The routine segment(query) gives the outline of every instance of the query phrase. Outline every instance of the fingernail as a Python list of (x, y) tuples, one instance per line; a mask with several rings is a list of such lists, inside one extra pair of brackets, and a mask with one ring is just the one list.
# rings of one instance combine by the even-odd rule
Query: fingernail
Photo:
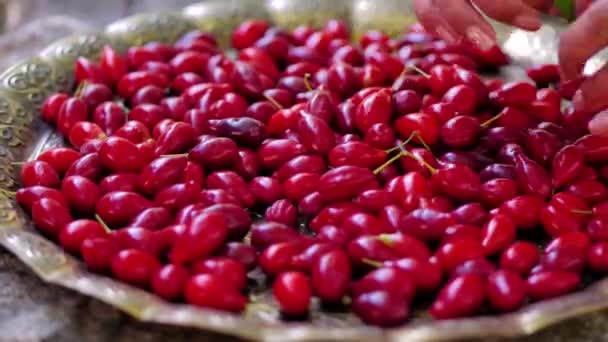
[(479, 47), (479, 48), (484, 51), (492, 48), (497, 44), (493, 38), (476, 26), (471, 26), (466, 31), (466, 35), (467, 39)]
[(537, 16), (531, 15), (523, 15), (516, 17), (513, 22), (514, 25), (521, 28), (528, 29), (535, 29), (533, 30), (540, 28), (541, 24), (542, 24), (540, 20)]
[(579, 91), (576, 91), (572, 99), (572, 104), (576, 112), (583, 112), (588, 109), (585, 107), (587, 107), (582, 91), (578, 90)]
[(594, 116), (594, 118), (589, 121), (588, 128), (591, 134), (601, 136), (608, 136), (608, 111), (603, 111)]

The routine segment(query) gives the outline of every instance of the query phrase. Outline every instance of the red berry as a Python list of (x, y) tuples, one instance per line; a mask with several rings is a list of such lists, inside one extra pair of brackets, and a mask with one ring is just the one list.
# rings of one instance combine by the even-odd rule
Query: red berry
[(152, 279), (161, 266), (159, 262), (154, 256), (142, 251), (134, 249), (128, 249), (118, 252), (113, 258), (111, 264), (112, 273), (118, 279), (134, 285), (143, 286), (149, 286)]
[(189, 277), (189, 272), (185, 267), (173, 264), (168, 264), (159, 269), (152, 278), (151, 287), (155, 294), (167, 300), (173, 300), (181, 298), (187, 281)]
[(282, 312), (288, 315), (302, 315), (308, 312), (312, 294), (311, 284), (309, 279), (304, 273), (292, 271), (279, 274), (273, 284), (273, 294), (279, 305)]

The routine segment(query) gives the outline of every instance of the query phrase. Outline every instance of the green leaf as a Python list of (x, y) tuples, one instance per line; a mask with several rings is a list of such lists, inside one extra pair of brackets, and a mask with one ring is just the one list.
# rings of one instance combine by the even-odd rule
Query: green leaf
[(574, 20), (575, 12), (575, 5), (574, 0), (555, 0), (554, 2), (554, 6), (559, 9), (561, 16), (565, 18), (570, 21)]

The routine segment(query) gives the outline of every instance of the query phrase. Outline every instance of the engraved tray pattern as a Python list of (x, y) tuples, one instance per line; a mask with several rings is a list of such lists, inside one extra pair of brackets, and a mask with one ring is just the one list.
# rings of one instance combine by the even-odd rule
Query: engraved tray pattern
[[(228, 46), (230, 31), (242, 20), (253, 17), (263, 18), (282, 26), (291, 28), (302, 23), (318, 25), (331, 18), (341, 18), (349, 24), (355, 37), (364, 30), (379, 29), (395, 35), (415, 21), (411, 1), (399, 0), (334, 0), (330, 1), (314, 0), (305, 1), (287, 0), (209, 0), (179, 11), (144, 14), (124, 19), (109, 25), (104, 31), (68, 37), (50, 45), (39, 54), (10, 68), (0, 76), (0, 243), (16, 255), (45, 281), (67, 287), (110, 304), (140, 320), (182, 326), (194, 327), (254, 340), (277, 341), (362, 340), (385, 341), (417, 341), (463, 339), (477, 337), (503, 337), (527, 335), (564, 319), (608, 307), (608, 279), (598, 281), (583, 291), (563, 297), (530, 305), (516, 313), (435, 322), (420, 315), (404, 326), (391, 329), (381, 329), (364, 325), (351, 314), (322, 312), (315, 307), (308, 322), (289, 323), (280, 321), (270, 294), (261, 287), (252, 289), (248, 308), (242, 316), (184, 305), (168, 303), (145, 291), (106, 277), (88, 272), (78, 260), (62, 251), (55, 243), (46, 239), (34, 230), (30, 219), (17, 205), (9, 192), (18, 188), (18, 168), (10, 163), (34, 157), (46, 148), (63, 144), (63, 140), (48, 126), (38, 120), (38, 112), (45, 97), (53, 92), (71, 90), (73, 85), (73, 63), (77, 56), (96, 57), (104, 44), (110, 44), (123, 52), (130, 45), (140, 45), (151, 40), (173, 42), (183, 33), (195, 29), (214, 32), (224, 47)], [(524, 77), (523, 67), (530, 64), (556, 61), (557, 36), (564, 23), (548, 18), (542, 29), (533, 34), (496, 25), (503, 48), (513, 57), (514, 65), (503, 69), (500, 76), (511, 79)], [(600, 56), (589, 62), (588, 70), (597, 69), (605, 59)], [(260, 274), (252, 274), (253, 279), (259, 279)]]

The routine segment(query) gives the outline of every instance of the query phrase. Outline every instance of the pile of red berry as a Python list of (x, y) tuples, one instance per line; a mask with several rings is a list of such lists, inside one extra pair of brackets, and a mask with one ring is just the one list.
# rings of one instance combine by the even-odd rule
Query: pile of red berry
[(227, 57), (210, 34), (191, 31), (172, 45), (155, 42), (130, 48), (124, 56), (106, 45), (98, 62), (79, 57), (74, 68), (78, 87), (73, 95), (54, 94), (45, 101), (41, 118), (54, 125), (72, 146), (49, 149), (21, 167), (22, 187), (15, 196), (41, 232), (84, 261), (89, 269), (150, 290), (165, 299), (239, 313), (246, 307), (247, 271), (260, 266), (284, 315), (300, 317), (307, 314), (312, 295), (330, 305), (352, 309), (365, 323), (389, 326), (402, 323), (408, 318), (411, 304), (431, 300), (430, 314), (437, 319), (514, 310), (529, 302), (566, 294), (580, 287), (581, 275), (608, 273), (608, 193), (602, 181), (608, 179), (608, 139), (584, 134), (590, 115), (560, 106), (577, 88), (577, 82), (561, 82), (556, 65), (545, 65), (528, 70), (533, 83), (481, 79), (476, 71), (495, 68), (509, 61), (498, 48), (482, 52), (467, 44), (445, 44), (416, 25), (396, 40), (378, 32), (366, 32), (357, 44), (350, 42), (346, 25), (334, 19), (318, 31), (303, 25), (289, 33), (257, 19), (243, 22), (231, 35), (237, 59)]

